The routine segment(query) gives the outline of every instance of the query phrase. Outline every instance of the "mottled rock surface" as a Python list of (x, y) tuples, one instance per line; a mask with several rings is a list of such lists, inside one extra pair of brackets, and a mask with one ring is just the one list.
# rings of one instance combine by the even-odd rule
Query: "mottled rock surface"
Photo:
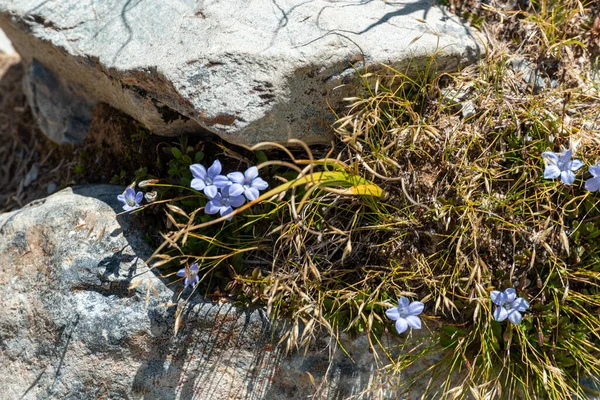
[(437, 54), (436, 69), (452, 70), (476, 60), (482, 48), (477, 35), (454, 15), (448, 14), (429, 0), (383, 1), (275, 0), (133, 0), (0, 0), (0, 23), (27, 65), (36, 61), (49, 71), (50, 84), (44, 86), (43, 79), (30, 80), (38, 90), (52, 92), (57, 82), (64, 86), (57, 96), (28, 97), (33, 107), (46, 110), (38, 115), (57, 116), (52, 122), (63, 126), (45, 132), (54, 140), (62, 142), (67, 126), (87, 119), (64, 111), (50, 109), (66, 107), (61, 93), (73, 93), (76, 99), (87, 99), (80, 104), (91, 106), (97, 102), (105, 102), (131, 115), (156, 134), (171, 135), (207, 129), (234, 143), (251, 144), (267, 140), (285, 141), (289, 136), (311, 142), (328, 142), (333, 115), (330, 108), (340, 111), (345, 104), (343, 98), (352, 95), (362, 86), (355, 69), (374, 71), (383, 63), (413, 74), (423, 70), (432, 54)]
[[(307, 354), (284, 355), (276, 350), (277, 336), (261, 310), (250, 311), (205, 301), (197, 296), (184, 311), (180, 333), (173, 335), (175, 307), (165, 305), (176, 302), (180, 287), (161, 280), (142, 261), (150, 254), (136, 215), (116, 215), (120, 208), (115, 199), (123, 187), (101, 185), (65, 189), (45, 199), (36, 201), (17, 211), (0, 215), (0, 370), (2, 399), (98, 399), (273, 399), (343, 399), (364, 390), (375, 376), (376, 370), (366, 337), (347, 341), (346, 348), (354, 361), (338, 350), (330, 367), (327, 347), (322, 343), (309, 350)], [(398, 399), (397, 395), (383, 389), (381, 398)], [(129, 284), (139, 280), (144, 282), (130, 291)], [(326, 375), (329, 382), (320, 386)]]

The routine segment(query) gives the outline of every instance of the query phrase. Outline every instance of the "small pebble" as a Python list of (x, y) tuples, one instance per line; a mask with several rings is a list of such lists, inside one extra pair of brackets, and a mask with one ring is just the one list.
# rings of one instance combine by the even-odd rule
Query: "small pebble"
[(47, 194), (51, 194), (55, 192), (57, 190), (57, 186), (56, 184), (52, 182), (47, 185)]
[(27, 174), (23, 183), (23, 187), (27, 187), (36, 179), (37, 179), (39, 171), (39, 167), (37, 163), (34, 163), (31, 168)]
[(472, 116), (476, 114), (476, 109), (472, 101), (470, 100), (463, 103), (461, 111), (464, 118), (467, 118)]

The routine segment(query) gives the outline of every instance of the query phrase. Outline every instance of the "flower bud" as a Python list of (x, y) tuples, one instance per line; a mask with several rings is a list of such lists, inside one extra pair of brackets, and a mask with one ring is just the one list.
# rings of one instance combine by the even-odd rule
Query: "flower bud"
[(147, 202), (150, 203), (155, 201), (157, 197), (157, 193), (156, 191), (152, 191), (150, 192), (146, 192), (144, 196)]
[(142, 188), (145, 187), (150, 186), (159, 182), (158, 179), (150, 179), (148, 180), (144, 180), (138, 183), (138, 187)]

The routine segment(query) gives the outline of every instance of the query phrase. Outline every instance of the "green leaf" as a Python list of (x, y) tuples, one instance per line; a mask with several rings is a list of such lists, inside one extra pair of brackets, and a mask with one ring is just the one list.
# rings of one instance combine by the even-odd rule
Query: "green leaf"
[(182, 156), (182, 160), (187, 164), (190, 165), (192, 164), (192, 160), (190, 156), (186, 154)]
[(182, 154), (180, 150), (177, 148), (172, 146), (171, 151), (173, 155), (176, 159), (180, 159), (182, 158)]
[(256, 156), (259, 163), (262, 163), (268, 161), (268, 159), (264, 151), (260, 150), (255, 152)]
[(204, 153), (201, 151), (199, 151), (195, 153), (194, 160), (195, 163), (199, 163), (203, 160), (204, 156)]

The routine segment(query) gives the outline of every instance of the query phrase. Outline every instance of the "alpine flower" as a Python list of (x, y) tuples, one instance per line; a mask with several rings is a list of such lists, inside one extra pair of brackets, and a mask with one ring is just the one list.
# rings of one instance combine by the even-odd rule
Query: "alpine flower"
[(400, 334), (406, 331), (409, 326), (415, 329), (421, 329), (421, 321), (418, 315), (421, 314), (424, 308), (424, 303), (417, 301), (409, 302), (409, 299), (405, 297), (400, 297), (398, 300), (398, 306), (390, 309), (386, 310), (386, 316), (395, 322), (395, 327), (398, 333)]
[(573, 184), (575, 177), (574, 171), (576, 171), (585, 164), (579, 159), (571, 160), (572, 152), (570, 149), (557, 154), (553, 152), (547, 151), (542, 153), (542, 157), (545, 162), (544, 179), (554, 179), (560, 176), (561, 180), (565, 185), (569, 185)]
[(190, 169), (194, 178), (191, 182), (191, 187), (196, 190), (201, 191), (210, 199), (214, 198), (217, 194), (218, 190), (230, 185), (231, 183), (227, 177), (221, 174), (222, 168), (221, 163), (216, 159), (210, 168), (209, 166), (208, 170), (203, 166), (199, 164), (191, 164)]
[(138, 192), (136, 193), (134, 189), (130, 187), (128, 187), (123, 194), (118, 195), (117, 198), (123, 205), (123, 210), (130, 211), (139, 208), (141, 203), (143, 199), (143, 192)]
[(590, 174), (592, 174), (593, 178), (588, 179), (585, 184), (585, 189), (592, 192), (600, 190), (600, 162), (597, 162), (594, 166), (590, 166), (589, 169)]
[[(222, 188), (220, 193), (216, 193), (214, 197), (206, 204), (205, 209), (206, 214), (216, 214), (218, 211), (222, 217), (233, 212), (233, 207), (238, 207), (244, 204), (245, 200), (240, 191), (230, 186), (226, 186)], [(232, 216), (226, 219), (231, 221)]]
[(519, 324), (522, 319), (522, 313), (528, 309), (530, 305), (524, 298), (516, 297), (516, 290), (512, 288), (508, 288), (503, 292), (494, 290), (490, 293), (492, 302), (498, 306), (494, 311), (493, 316), (495, 320), (501, 322), (508, 318), (509, 321), (514, 324)]
[(252, 166), (245, 171), (244, 173), (238, 172), (229, 173), (227, 176), (232, 183), (232, 187), (236, 188), (236, 190), (242, 189), (242, 192), (249, 201), (253, 201), (259, 197), (259, 191), (268, 188), (268, 183), (258, 176), (258, 167)]
[(184, 282), (184, 289), (191, 284), (194, 288), (199, 281), (198, 270), (198, 265), (199, 264), (195, 263), (190, 266), (186, 266), (182, 269), (179, 270), (176, 274), (180, 277), (185, 277)]

